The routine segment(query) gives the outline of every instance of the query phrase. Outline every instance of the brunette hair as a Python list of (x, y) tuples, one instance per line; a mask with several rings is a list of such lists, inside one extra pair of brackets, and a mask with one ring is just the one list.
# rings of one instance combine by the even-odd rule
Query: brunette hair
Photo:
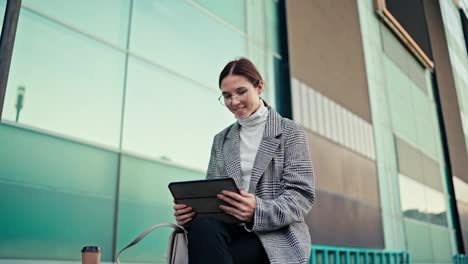
[(240, 58), (235, 60), (231, 61), (224, 67), (219, 76), (219, 89), (221, 86), (222, 80), (226, 77), (230, 75), (236, 75), (243, 76), (255, 87), (259, 86), (258, 85), (263, 79), (258, 71), (256, 67), (249, 59), (245, 58)]

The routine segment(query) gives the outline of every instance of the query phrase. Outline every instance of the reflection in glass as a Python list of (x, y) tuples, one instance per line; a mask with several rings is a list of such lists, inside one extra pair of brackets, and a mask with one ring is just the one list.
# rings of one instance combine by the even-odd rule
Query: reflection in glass
[(117, 173), (117, 154), (50, 136), (3, 124), (0, 124), (0, 251), (0, 259), (18, 258), (23, 259), (55, 259), (80, 260), (79, 249), (85, 244), (99, 244), (103, 250), (102, 261), (112, 261), (112, 223), (114, 215), (116, 177)]
[(16, 108), (16, 115), (15, 122), (18, 122), (19, 120), (20, 113), (22, 108), (23, 108), (23, 104), (25, 92), (25, 87), (23, 86), (19, 86), (17, 90), (17, 97), (15, 106)]
[(161, 68), (148, 64), (132, 57), (129, 62), (127, 90), (126, 94), (123, 139), (123, 150), (161, 160), (171, 161), (180, 164), (205, 171), (207, 167), (213, 136), (235, 120), (231, 113), (216, 100), (220, 94), (219, 90), (209, 89), (203, 86), (199, 86), (170, 73)]
[(455, 191), (455, 196), (457, 199), (466, 203), (468, 203), (468, 183), (465, 182), (459, 178), (455, 176), (451, 179), (453, 179), (453, 183)]
[(279, 51), (278, 25), (278, 1), (249, 1), (246, 12), (247, 16), (246, 20), (247, 22), (247, 32), (249, 40), (257, 46), (269, 52), (281, 53)]
[(22, 0), (22, 6), (30, 8), (40, 13), (92, 35), (102, 39), (120, 47), (125, 48), (128, 29), (130, 0), (82, 0), (78, 1), (72, 0), (49, 0), (45, 1), (29, 0)]
[(416, 181), (410, 178), (403, 175), (399, 175), (399, 181), (401, 201), (401, 206), (404, 216), (415, 219), (423, 221), (427, 221), (426, 210), (426, 206), (424, 193), (424, 189), (423, 185)]
[(193, 0), (193, 2), (199, 5), (215, 15), (223, 19), (227, 22), (231, 24), (241, 31), (246, 33), (246, 20), (245, 22), (246, 17), (245, 13), (246, 7), (246, 0), (225, 0), (221, 1), (217, 0)]
[(132, 28), (130, 44), (130, 50), (182, 75), (217, 90), (217, 77), (220, 71), (228, 61), (240, 56), (246, 56), (247, 41), (236, 31), (212, 17), (206, 15), (203, 11), (184, 1), (162, 0), (157, 1), (145, 0), (134, 1), (132, 20)]
[(414, 118), (415, 123), (417, 132), (417, 146), (427, 155), (437, 160), (438, 155), (436, 142), (440, 141), (436, 137), (435, 129), (436, 125), (436, 113), (435, 109), (434, 102), (428, 98), (428, 96), (418, 89), (415, 85), (411, 84), (412, 99), (412, 103), (414, 110), (414, 114), (419, 118)]
[(446, 209), (445, 200), (443, 194), (429, 187), (425, 187), (426, 197), (428, 221), (434, 224), (445, 226), (447, 226), (447, 222)]
[[(4, 105), (2, 119), (14, 122), (19, 117), (19, 122), (26, 125), (112, 147), (118, 147), (120, 126), (125, 55), (100, 43), (65, 28), (22, 8), (19, 21)], [(27, 89), (21, 103), (20, 117), (18, 110), (18, 89), (21, 85)]]
[(278, 33), (279, 23), (279, 1), (265, 1), (266, 6), (267, 30), (267, 37), (268, 49), (279, 54), (280, 52), (280, 48), (279, 44), (280, 38)]
[(261, 96), (267, 103), (273, 107), (276, 107), (275, 102), (275, 93), (276, 85), (275, 87), (276, 82), (274, 73), (275, 73), (273, 57), (272, 55), (267, 53), (263, 50), (257, 46), (249, 42), (248, 51), (248, 58), (256, 65), (257, 69), (263, 78), (265, 83), (265, 88)]
[(401, 208), (405, 217), (427, 222), (438, 225), (447, 226), (446, 203), (443, 194), (406, 176), (400, 174), (399, 176), (401, 203)]
[[(164, 222), (174, 222), (173, 211), (173, 199), (167, 187), (170, 182), (177, 181), (198, 180), (204, 178), (204, 173), (197, 172), (176, 167), (161, 163), (123, 155), (120, 168), (121, 176), (121, 184), (119, 200), (117, 239), (117, 248), (121, 248), (128, 244), (136, 235), (155, 223)], [(164, 229), (162, 230), (157, 230), (151, 235), (145, 238), (144, 242), (123, 255), (121, 259), (122, 263), (166, 263), (167, 239), (170, 229)]]

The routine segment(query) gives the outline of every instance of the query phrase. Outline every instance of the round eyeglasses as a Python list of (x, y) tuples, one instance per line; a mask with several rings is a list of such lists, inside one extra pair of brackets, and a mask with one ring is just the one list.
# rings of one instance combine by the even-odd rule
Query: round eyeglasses
[(226, 106), (232, 104), (232, 102), (235, 98), (238, 101), (245, 99), (246, 96), (248, 91), (248, 88), (241, 87), (241, 88), (236, 89), (236, 90), (233, 94), (227, 93), (223, 93), (223, 94), (219, 96), (218, 101), (219, 101), (221, 105)]

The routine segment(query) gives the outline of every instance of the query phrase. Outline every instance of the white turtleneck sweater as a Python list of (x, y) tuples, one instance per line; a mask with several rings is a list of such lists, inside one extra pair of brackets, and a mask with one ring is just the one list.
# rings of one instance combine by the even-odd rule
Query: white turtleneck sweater
[(253, 114), (249, 117), (245, 119), (236, 119), (240, 125), (240, 150), (241, 176), (241, 181), (242, 187), (244, 191), (249, 192), (249, 189), (252, 171), (256, 155), (258, 151), (265, 127), (266, 122), (268, 117), (268, 108), (264, 106), (263, 101), (260, 101), (260, 106), (258, 110)]

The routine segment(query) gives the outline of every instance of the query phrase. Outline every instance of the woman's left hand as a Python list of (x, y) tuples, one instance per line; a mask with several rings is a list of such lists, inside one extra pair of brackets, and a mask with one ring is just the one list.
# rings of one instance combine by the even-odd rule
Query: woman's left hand
[(240, 189), (240, 194), (234, 192), (223, 190), (217, 197), (221, 200), (226, 202), (232, 206), (221, 205), (218, 207), (225, 212), (244, 222), (252, 222), (255, 211), (256, 199), (254, 195), (244, 191)]

